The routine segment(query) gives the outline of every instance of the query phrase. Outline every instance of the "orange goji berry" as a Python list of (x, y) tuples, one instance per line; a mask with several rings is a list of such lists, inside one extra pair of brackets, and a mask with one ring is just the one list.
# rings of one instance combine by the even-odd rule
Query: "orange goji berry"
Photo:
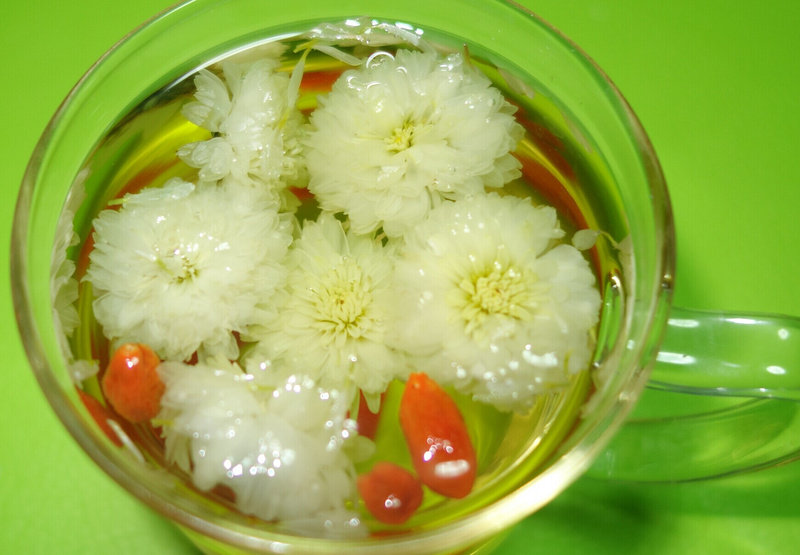
[(474, 449), (464, 419), (454, 401), (438, 384), (423, 373), (410, 374), (401, 400), (399, 415), (401, 427), (410, 451), (413, 465), (421, 481), (433, 491), (452, 498), (462, 498), (471, 491), (475, 480), (477, 463)]
[(400, 524), (406, 521), (416, 510), (422, 502), (423, 492), (421, 484), (409, 471), (404, 468), (389, 462), (378, 462), (369, 473), (359, 476), (357, 480), (358, 490), (369, 512), (379, 521), (389, 524)]
[(140, 423), (154, 418), (160, 410), (160, 403), (165, 387), (157, 372), (160, 361), (156, 354), (147, 346), (142, 344), (129, 343), (121, 346), (115, 351), (103, 376), (101, 383), (102, 390), (109, 403), (117, 413), (131, 423)]

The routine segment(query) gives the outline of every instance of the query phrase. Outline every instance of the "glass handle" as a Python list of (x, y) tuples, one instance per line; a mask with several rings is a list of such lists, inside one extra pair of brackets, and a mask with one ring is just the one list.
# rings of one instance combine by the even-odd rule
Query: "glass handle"
[(717, 477), (762, 468), (800, 459), (800, 318), (773, 315), (706, 312), (675, 307), (671, 310), (666, 333), (645, 392), (632, 415), (589, 471), (590, 476), (614, 480), (653, 482), (679, 482)]

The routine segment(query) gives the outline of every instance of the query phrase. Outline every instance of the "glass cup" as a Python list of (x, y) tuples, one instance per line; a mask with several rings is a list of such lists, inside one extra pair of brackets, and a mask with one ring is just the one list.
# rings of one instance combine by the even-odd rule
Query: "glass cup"
[[(182, 528), (200, 548), (208, 552), (435, 553), (489, 546), (499, 533), (544, 505), (586, 471), (612, 479), (672, 481), (700, 479), (748, 470), (796, 458), (800, 392), (791, 366), (800, 360), (800, 327), (796, 319), (775, 316), (704, 313), (670, 306), (675, 243), (668, 195), (659, 164), (645, 133), (627, 103), (606, 76), (581, 50), (536, 16), (509, 1), (446, 1), (311, 0), (298, 4), (252, 0), (196, 0), (178, 6), (139, 28), (100, 59), (75, 87), (48, 125), (31, 158), (19, 195), (12, 236), (12, 287), (18, 324), (30, 363), (52, 407), (84, 450), (123, 487)], [(530, 117), (538, 151), (550, 154), (546, 162), (534, 153), (524, 154), (527, 171), (549, 183), (545, 195), (576, 226), (601, 231), (591, 252), (604, 300), (591, 376), (542, 411), (542, 423), (532, 430), (527, 450), (501, 467), (499, 478), (478, 492), (453, 516), (442, 515), (427, 524), (363, 540), (330, 540), (292, 534), (268, 524), (256, 524), (224, 505), (195, 494), (151, 456), (146, 463), (139, 450), (116, 446), (102, 431), (82, 403), (71, 372), (53, 300), (73, 228), (84, 241), (93, 216), (124, 184), (124, 159), (104, 151), (103, 165), (97, 152), (99, 141), (128, 113), (155, 92), (223, 54), (269, 37), (291, 35), (316, 25), (365, 15), (408, 32), (421, 28), (455, 49), (468, 42), (471, 57), (500, 68), (495, 78)], [(637, 421), (627, 418), (646, 383), (662, 393)]]

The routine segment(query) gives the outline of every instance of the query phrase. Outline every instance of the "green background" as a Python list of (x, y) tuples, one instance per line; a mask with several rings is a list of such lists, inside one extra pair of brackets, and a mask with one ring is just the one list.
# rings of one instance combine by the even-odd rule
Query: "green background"
[[(800, 314), (797, 210), (800, 206), (800, 102), (797, 91), (800, 86), (800, 3), (776, 0), (734, 3), (718, 0), (647, 2), (631, 0), (523, 1), (583, 47), (620, 87), (647, 129), (664, 168), (674, 204), (678, 244), (676, 303), (686, 307)], [(2, 275), (0, 411), (0, 553), (192, 553), (194, 548), (170, 525), (123, 491), (81, 452), (49, 408), (28, 367), (14, 321), (6, 271)], [(800, 543), (800, 462), (752, 474), (702, 483), (675, 485), (613, 485), (588, 479), (580, 480), (546, 508), (517, 526), (499, 549), (499, 553), (794, 553)], [(1, 153), (2, 260), (8, 260), (10, 227), (18, 187), (30, 153), (50, 116), (78, 78), (106, 49), (132, 29), (172, 3), (168, 0), (137, 0), (133, 2), (28, 0), (4, 3), (0, 17), (0, 39), (6, 60), (0, 92)]]

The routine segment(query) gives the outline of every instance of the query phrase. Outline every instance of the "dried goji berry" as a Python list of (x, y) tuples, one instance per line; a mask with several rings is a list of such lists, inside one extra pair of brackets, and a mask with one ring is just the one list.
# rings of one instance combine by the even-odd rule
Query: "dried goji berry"
[(154, 418), (160, 410), (160, 403), (165, 387), (156, 370), (160, 362), (156, 354), (146, 345), (130, 343), (121, 346), (115, 351), (103, 376), (101, 383), (103, 392), (109, 403), (117, 413), (131, 423), (140, 423)]
[(389, 524), (400, 524), (406, 521), (422, 503), (423, 491), (421, 484), (409, 471), (404, 468), (389, 462), (377, 462), (369, 473), (359, 476), (357, 480), (358, 490), (369, 512), (379, 521)]
[(455, 402), (438, 384), (423, 373), (413, 373), (408, 379), (401, 401), (399, 413), (400, 424), (410, 451), (413, 465), (421, 481), (433, 491), (452, 498), (462, 498), (471, 491), (475, 480), (477, 463), (474, 449), (464, 420)]

